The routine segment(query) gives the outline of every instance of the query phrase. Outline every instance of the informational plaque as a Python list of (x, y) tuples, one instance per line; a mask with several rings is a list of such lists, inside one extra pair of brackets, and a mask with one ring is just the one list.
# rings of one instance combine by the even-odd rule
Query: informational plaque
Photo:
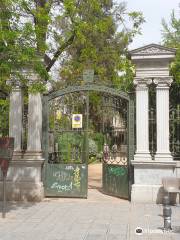
[(73, 114), (72, 117), (72, 128), (75, 129), (81, 129), (82, 127), (82, 114)]

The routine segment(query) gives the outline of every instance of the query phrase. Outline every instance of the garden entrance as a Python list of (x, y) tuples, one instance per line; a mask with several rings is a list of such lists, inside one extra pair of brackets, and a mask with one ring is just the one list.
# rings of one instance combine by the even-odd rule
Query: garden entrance
[(83, 85), (75, 86), (70, 86), (55, 92), (43, 96), (43, 149), (45, 160), (44, 169), (44, 184), (46, 196), (69, 197), (79, 197), (86, 198), (88, 193), (88, 164), (92, 162), (102, 162), (102, 191), (107, 194), (129, 199), (130, 197), (131, 175), (129, 159), (133, 158), (134, 150), (134, 103), (132, 98), (127, 94), (116, 89), (91, 83), (84, 83)]

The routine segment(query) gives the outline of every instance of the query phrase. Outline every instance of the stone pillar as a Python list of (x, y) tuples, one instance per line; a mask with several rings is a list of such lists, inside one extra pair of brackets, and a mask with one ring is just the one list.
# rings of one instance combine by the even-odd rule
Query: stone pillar
[[(169, 66), (175, 55), (175, 49), (169, 48), (155, 44), (150, 44), (141, 48), (135, 49), (130, 52), (132, 61), (135, 66), (135, 72), (136, 76), (135, 81), (137, 85), (136, 90), (137, 101), (136, 105), (137, 117), (136, 121), (137, 131), (137, 150), (131, 162), (134, 168), (134, 182), (131, 189), (131, 202), (161, 203), (164, 193), (162, 186), (162, 177), (176, 176), (176, 161), (167, 161), (172, 159), (169, 150), (169, 104), (168, 100), (169, 96)], [(148, 90), (146, 84), (141, 84), (142, 79), (153, 79), (157, 86), (157, 133), (158, 137), (157, 142), (157, 153), (153, 161), (149, 156), (149, 147), (147, 143), (148, 135)], [(138, 87), (138, 80), (140, 84)]]
[[(35, 94), (29, 94), (28, 132), (27, 147), (27, 151), (22, 153), (17, 157), (17, 151), (21, 151), (22, 120), (22, 96), (20, 87), (16, 86), (17, 87), (13, 87), (12, 92), (10, 98), (10, 136), (15, 137), (15, 153), (13, 157), (13, 161), (10, 162), (10, 164), (7, 176), (7, 192), (6, 194), (7, 200), (24, 201), (41, 201), (44, 196), (44, 189), (42, 179), (42, 165), (44, 161), (42, 157), (41, 146), (41, 139), (42, 117), (42, 113), (41, 96), (39, 93)], [(24, 69), (21, 73), (30, 81), (34, 81), (38, 78), (33, 77), (35, 76), (32, 71), (26, 71)], [(0, 182), (0, 199), (2, 195), (2, 182)], [(16, 80), (11, 83), (16, 84), (18, 80), (14, 79)]]
[(29, 152), (33, 152), (33, 155), (35, 152), (41, 154), (42, 149), (41, 146), (42, 125), (42, 106), (41, 97), (40, 93), (36, 93), (34, 94), (30, 93), (29, 95), (28, 112), (28, 132), (27, 151)]
[(134, 160), (152, 160), (149, 150), (149, 102), (148, 97), (149, 99), (148, 92), (148, 85), (153, 81), (150, 79), (142, 79), (136, 78), (134, 79), (134, 83), (136, 86), (136, 153), (134, 157)]
[[(26, 158), (31, 159), (41, 160), (42, 158), (42, 148), (41, 144), (42, 140), (42, 107), (41, 94), (37, 92), (38, 93), (33, 93), (29, 92), (28, 101), (28, 130), (27, 145)], [(39, 76), (39, 75), (35, 73), (30, 69), (25, 71), (25, 75), (28, 77), (30, 85), (36, 82), (38, 82)]]
[(23, 106), (23, 102), (22, 91), (20, 85), (20, 84), (17, 79), (14, 78), (14, 76), (12, 77), (15, 79), (13, 79), (6, 84), (12, 85), (12, 89), (10, 95), (10, 101), (9, 120), (9, 135), (10, 137), (14, 137), (14, 155), (13, 160), (15, 156), (18, 157), (20, 157), (22, 152), (22, 131), (23, 125), (22, 127)]
[(171, 77), (168, 77), (164, 78), (155, 78), (153, 83), (157, 84), (156, 89), (156, 114), (157, 134), (157, 151), (155, 156), (155, 160), (158, 161), (169, 161), (173, 160), (171, 153), (170, 155), (169, 144), (169, 86), (170, 86), (172, 82), (172, 78)]

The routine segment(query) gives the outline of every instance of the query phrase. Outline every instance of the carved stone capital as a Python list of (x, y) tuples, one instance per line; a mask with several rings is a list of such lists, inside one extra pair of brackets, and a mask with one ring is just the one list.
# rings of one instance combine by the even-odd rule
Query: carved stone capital
[(33, 83), (38, 81), (39, 79), (39, 75), (36, 73), (31, 69), (23, 69), (22, 72), (22, 74), (24, 77), (25, 78), (28, 80), (28, 86), (29, 86)]
[(149, 86), (152, 82), (152, 79), (150, 78), (134, 78), (134, 81), (133, 82), (137, 89), (147, 89), (148, 88), (148, 84)]
[(10, 80), (7, 80), (6, 83), (7, 85), (11, 86), (14, 91), (16, 88), (16, 90), (20, 89), (22, 85), (19, 78), (16, 74), (11, 74), (10, 76)]
[(155, 85), (156, 83), (157, 87), (163, 88), (167, 88), (168, 86), (168, 89), (171, 85), (173, 81), (172, 77), (161, 77), (157, 78), (154, 78), (153, 81)]
[(10, 80), (6, 81), (6, 84), (13, 87), (13, 88), (17, 88), (22, 86), (22, 83), (21, 83), (19, 75), (23, 78), (27, 80), (28, 82), (28, 86), (29, 86), (34, 82), (38, 81), (39, 79), (39, 75), (36, 73), (31, 69), (24, 69), (26, 68), (22, 69), (16, 72), (12, 72), (11, 75)]

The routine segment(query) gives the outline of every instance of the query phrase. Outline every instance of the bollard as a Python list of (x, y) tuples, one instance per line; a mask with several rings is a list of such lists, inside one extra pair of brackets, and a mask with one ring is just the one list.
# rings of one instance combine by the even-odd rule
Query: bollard
[(163, 201), (163, 209), (164, 225), (164, 230), (168, 231), (172, 230), (171, 225), (171, 218), (172, 212), (170, 204), (169, 196), (164, 196)]

